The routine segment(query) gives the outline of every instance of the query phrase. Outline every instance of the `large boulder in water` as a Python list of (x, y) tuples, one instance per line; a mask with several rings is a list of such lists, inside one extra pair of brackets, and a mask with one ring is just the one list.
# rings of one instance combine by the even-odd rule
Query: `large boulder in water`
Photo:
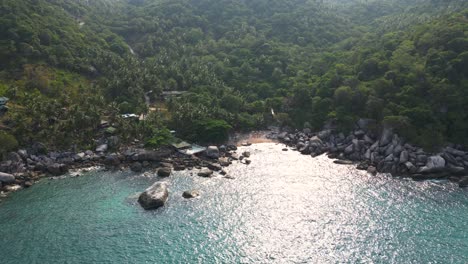
[(1, 172), (0, 173), (0, 181), (1, 183), (10, 184), (15, 182), (15, 177), (13, 175)]
[(159, 208), (160, 207), (164, 206), (164, 205), (168, 198), (168, 195), (167, 184), (163, 182), (157, 182), (143, 192), (139, 197), (138, 201), (141, 206), (146, 210), (150, 210)]

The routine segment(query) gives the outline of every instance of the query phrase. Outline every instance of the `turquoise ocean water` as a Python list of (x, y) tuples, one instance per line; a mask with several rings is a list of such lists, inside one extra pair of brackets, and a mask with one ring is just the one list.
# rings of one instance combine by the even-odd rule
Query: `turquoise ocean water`
[[(459, 189), (455, 184), (444, 182), (415, 182), (403, 179), (395, 179), (384, 175), (372, 176), (348, 166), (336, 165), (325, 157), (312, 158), (290, 151), (282, 153), (280, 144), (266, 143), (245, 147), (252, 152), (252, 165), (235, 164), (227, 169), (234, 180), (218, 177), (207, 179), (190, 175), (189, 171), (179, 172), (163, 180), (169, 182), (170, 196), (166, 207), (153, 211), (143, 211), (136, 201), (138, 193), (159, 179), (152, 174), (147, 175), (124, 172), (91, 171), (80, 177), (57, 180), (43, 180), (31, 188), (15, 193), (0, 204), (0, 263), (244, 263), (468, 263), (468, 190)], [(182, 191), (196, 188), (202, 193), (200, 198), (189, 200), (182, 198)]]

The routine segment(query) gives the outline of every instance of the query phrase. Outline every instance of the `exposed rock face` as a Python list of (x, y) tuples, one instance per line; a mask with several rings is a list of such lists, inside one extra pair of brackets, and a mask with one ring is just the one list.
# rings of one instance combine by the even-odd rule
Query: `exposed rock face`
[(168, 195), (167, 184), (163, 182), (157, 182), (143, 192), (139, 197), (138, 201), (141, 206), (146, 210), (150, 210), (159, 208), (160, 207), (164, 206), (164, 205), (168, 198)]
[(5, 173), (0, 172), (0, 182), (6, 184), (11, 184), (15, 182), (15, 177), (13, 175)]
[(189, 199), (197, 197), (201, 194), (200, 193), (198, 190), (190, 190), (188, 191), (184, 191), (182, 195), (184, 198)]
[(160, 177), (169, 177), (171, 173), (171, 168), (167, 167), (163, 167), (163, 168), (158, 169), (157, 175)]
[(218, 148), (219, 147), (214, 146), (210, 146), (206, 149), (205, 154), (206, 156), (213, 159), (218, 159), (220, 156), (220, 152)]

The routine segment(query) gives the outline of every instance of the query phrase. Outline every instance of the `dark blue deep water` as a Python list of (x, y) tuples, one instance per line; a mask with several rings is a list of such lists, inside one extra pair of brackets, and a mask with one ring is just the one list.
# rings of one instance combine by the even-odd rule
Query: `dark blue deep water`
[[(152, 174), (95, 171), (86, 173), (82, 177), (57, 180), (43, 180), (31, 188), (15, 193), (0, 204), (0, 263), (248, 263), (468, 263), (468, 192), (449, 182), (415, 182), (403, 179), (395, 179), (384, 175), (372, 176), (348, 166), (336, 165), (325, 157), (312, 158), (290, 151), (282, 153), (280, 144), (266, 143), (246, 147), (252, 151), (252, 165), (235, 164), (228, 168), (228, 173), (236, 178), (231, 180), (220, 177), (207, 179), (193, 176), (188, 172), (177, 172), (166, 180), (170, 187), (170, 196), (166, 207), (154, 211), (144, 212), (136, 202), (137, 194), (159, 179)], [(182, 191), (190, 189), (200, 189), (201, 198), (187, 200), (181, 197)]]

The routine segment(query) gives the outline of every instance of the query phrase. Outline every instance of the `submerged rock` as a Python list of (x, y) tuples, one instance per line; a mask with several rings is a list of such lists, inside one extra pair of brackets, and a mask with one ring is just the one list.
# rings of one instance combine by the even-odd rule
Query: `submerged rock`
[(149, 210), (156, 209), (163, 206), (167, 200), (168, 196), (167, 184), (163, 182), (157, 182), (147, 189), (139, 196), (138, 201), (141, 206), (146, 210)]

